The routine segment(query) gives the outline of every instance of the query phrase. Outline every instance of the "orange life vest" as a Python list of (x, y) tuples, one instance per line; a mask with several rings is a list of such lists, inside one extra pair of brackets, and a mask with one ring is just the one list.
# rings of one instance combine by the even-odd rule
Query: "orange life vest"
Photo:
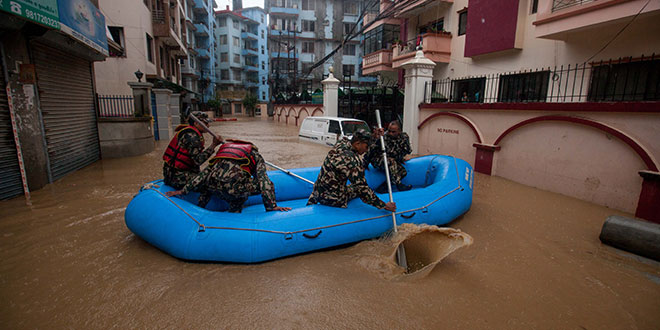
[(190, 170), (196, 167), (189, 150), (186, 149), (179, 146), (179, 136), (184, 132), (191, 130), (198, 134), (202, 142), (202, 148), (204, 145), (204, 138), (201, 132), (193, 126), (187, 125), (180, 125), (174, 130), (177, 132), (170, 142), (163, 156), (163, 160), (169, 165), (182, 170)]
[(228, 142), (220, 146), (215, 156), (208, 161), (211, 166), (221, 159), (233, 159), (239, 161), (241, 169), (252, 175), (256, 168), (256, 161), (251, 151), (252, 151), (253, 145), (248, 142), (237, 140), (227, 140)]

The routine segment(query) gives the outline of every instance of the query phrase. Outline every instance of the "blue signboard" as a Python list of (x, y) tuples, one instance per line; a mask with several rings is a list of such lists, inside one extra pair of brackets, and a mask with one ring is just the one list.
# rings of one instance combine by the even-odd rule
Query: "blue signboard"
[(107, 56), (109, 56), (104, 15), (88, 0), (58, 0), (58, 8), (61, 31), (69, 35), (92, 48)]

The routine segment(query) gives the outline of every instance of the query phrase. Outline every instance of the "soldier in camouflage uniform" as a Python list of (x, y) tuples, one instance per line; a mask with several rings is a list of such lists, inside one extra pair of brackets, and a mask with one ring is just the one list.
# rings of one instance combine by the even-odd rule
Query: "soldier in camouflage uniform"
[(249, 142), (237, 140), (229, 140), (218, 149), (217, 155), (209, 161), (209, 166), (187, 183), (181, 190), (167, 192), (168, 197), (187, 193), (191, 191), (200, 191), (198, 206), (206, 207), (213, 193), (229, 204), (229, 212), (240, 213), (246, 200), (251, 194), (261, 193), (266, 211), (289, 211), (291, 207), (278, 207), (275, 200), (274, 185), (267, 175), (267, 171), (264, 159), (258, 152), (258, 148)]
[[(354, 133), (351, 140), (344, 138), (335, 144), (326, 157), (322, 166), (319, 176), (314, 185), (313, 191), (308, 200), (307, 205), (318, 204), (345, 208), (350, 200), (358, 197), (364, 202), (379, 208), (394, 212), (396, 208), (396, 204), (392, 202), (386, 203), (379, 199), (373, 191), (367, 184), (364, 174), (364, 163), (360, 156), (367, 151), (371, 140), (371, 135), (362, 129)], [(346, 185), (348, 179), (352, 184)], [(379, 130), (376, 135), (383, 133)]]
[[(188, 125), (182, 124), (175, 129), (176, 133), (170, 142), (163, 156), (164, 163), (163, 168), (164, 183), (176, 189), (181, 189), (192, 178), (200, 172), (200, 165), (204, 163), (213, 153), (216, 146), (223, 142), (219, 139), (214, 139), (210, 146), (204, 150), (204, 138), (202, 134), (203, 127), (199, 124), (190, 119)], [(199, 120), (207, 124), (211, 121), (205, 113), (197, 111), (193, 113)]]
[[(402, 179), (408, 174), (403, 165), (405, 161), (404, 157), (412, 152), (408, 135), (401, 131), (400, 125), (396, 120), (389, 124), (387, 132), (384, 136), (391, 183), (396, 186), (399, 191), (406, 191), (411, 189), (411, 186), (401, 183)], [(365, 162), (370, 163), (377, 169), (384, 171), (384, 161), (382, 155), (382, 149), (379, 141), (375, 141), (370, 147), (367, 157), (365, 157)], [(381, 193), (387, 192), (387, 182), (385, 181), (382, 185), (376, 188), (376, 192)]]

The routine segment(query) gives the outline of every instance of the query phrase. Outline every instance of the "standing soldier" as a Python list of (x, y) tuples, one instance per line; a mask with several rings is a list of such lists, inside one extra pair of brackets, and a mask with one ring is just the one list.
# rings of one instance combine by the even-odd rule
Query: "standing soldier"
[[(175, 129), (176, 133), (170, 142), (163, 156), (164, 164), (163, 169), (164, 183), (176, 189), (181, 189), (191, 179), (200, 172), (200, 165), (204, 163), (212, 154), (216, 146), (223, 142), (219, 139), (214, 138), (210, 146), (204, 150), (204, 138), (202, 134), (203, 127), (191, 118), (188, 125), (182, 124)], [(207, 125), (210, 121), (207, 114), (202, 112), (197, 111), (192, 114)]]
[[(390, 179), (393, 185), (395, 185), (399, 191), (406, 191), (411, 189), (411, 185), (401, 183), (402, 179), (408, 174), (403, 165), (405, 161), (404, 157), (412, 152), (408, 135), (401, 131), (401, 127), (398, 121), (393, 121), (389, 124), (387, 132), (384, 136), (386, 147), (387, 158), (389, 167)], [(384, 163), (382, 155), (381, 147), (376, 141), (370, 148), (366, 163), (370, 163), (379, 170), (384, 171)], [(376, 189), (376, 192), (381, 193), (387, 192), (387, 180)]]
[(250, 195), (260, 192), (266, 211), (289, 211), (291, 207), (278, 207), (275, 200), (274, 185), (267, 175), (267, 171), (264, 159), (259, 153), (257, 147), (249, 142), (237, 140), (229, 140), (218, 149), (217, 153), (209, 162), (209, 166), (191, 180), (180, 190), (167, 192), (167, 196), (174, 196), (187, 193), (191, 191), (199, 191), (200, 195), (198, 203), (199, 207), (205, 207), (214, 193), (229, 204), (229, 212), (240, 213), (246, 200)]
[[(393, 201), (386, 203), (379, 199), (374, 192), (367, 184), (364, 174), (364, 163), (360, 156), (368, 150), (372, 136), (364, 130), (357, 130), (350, 140), (344, 138), (335, 144), (326, 157), (322, 166), (319, 176), (314, 185), (313, 191), (308, 200), (307, 205), (319, 203), (323, 205), (346, 208), (349, 201), (358, 197), (364, 202), (380, 209), (385, 209), (392, 212), (396, 211), (396, 205)], [(382, 134), (382, 130), (376, 131), (374, 135)], [(347, 185), (347, 180), (350, 180), (351, 184)]]

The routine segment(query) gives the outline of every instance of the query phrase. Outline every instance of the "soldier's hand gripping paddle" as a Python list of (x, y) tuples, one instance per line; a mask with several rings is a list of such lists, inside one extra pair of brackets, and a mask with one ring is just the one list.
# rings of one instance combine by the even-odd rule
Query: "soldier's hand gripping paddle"
[[(384, 138), (381, 134), (380, 138), (380, 142), (383, 155), (384, 166), (389, 196), (389, 201), (394, 203), (391, 184), (389, 173), (389, 166), (387, 160), (387, 156)], [(396, 256), (398, 265), (406, 269), (408, 268), (406, 256), (405, 251), (403, 244), (399, 244), (397, 248)], [(395, 233), (398, 231), (397, 228), (396, 216), (395, 212), (392, 212), (393, 229)], [(381, 120), (379, 111), (380, 110), (376, 109), (376, 117), (379, 130), (382, 128)]]
[[(207, 127), (206, 125), (195, 116), (191, 113), (188, 116), (194, 121), (202, 127), (204, 131), (205, 131), (215, 138), (216, 138), (224, 142), (222, 138), (221, 138)], [(267, 161), (264, 161), (266, 164), (274, 168), (284, 172), (287, 174), (297, 178), (313, 185), (315, 183), (303, 177), (302, 177), (282, 168), (271, 163)]]

